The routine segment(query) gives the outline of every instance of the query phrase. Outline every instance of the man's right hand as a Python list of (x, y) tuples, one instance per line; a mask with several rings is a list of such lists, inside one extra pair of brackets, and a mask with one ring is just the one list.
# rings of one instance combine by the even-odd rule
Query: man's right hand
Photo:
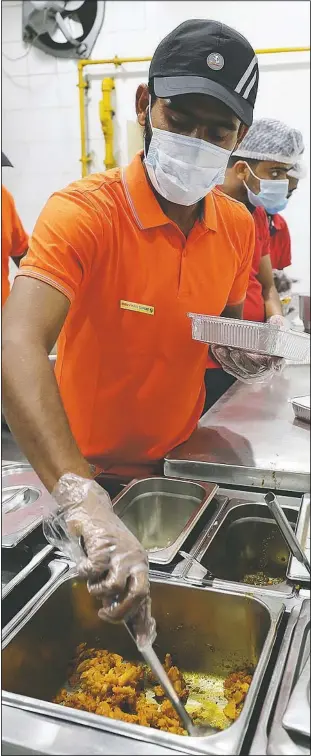
[(44, 527), (46, 536), (54, 544), (60, 532), (66, 532), (66, 538), (58, 546), (76, 562), (79, 575), (88, 580), (88, 589), (91, 594), (101, 599), (102, 607), (99, 611), (100, 618), (113, 622), (117, 622), (139, 613), (144, 617), (143, 625), (140, 629), (145, 638), (150, 640), (153, 633), (153, 623), (150, 612), (149, 591), (149, 571), (147, 554), (137, 539), (114, 513), (109, 495), (94, 481), (72, 474), (64, 474), (51, 493), (57, 504), (56, 509), (46, 515)]

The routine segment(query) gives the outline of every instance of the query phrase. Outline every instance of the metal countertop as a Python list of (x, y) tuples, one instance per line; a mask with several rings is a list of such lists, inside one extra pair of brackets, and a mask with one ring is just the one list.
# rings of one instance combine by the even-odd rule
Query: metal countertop
[(310, 365), (287, 365), (279, 376), (275, 376), (269, 384), (248, 385), (236, 382), (201, 419), (198, 427), (189, 440), (172, 451), (165, 460), (165, 475), (184, 478), (217, 482), (226, 485), (299, 492), (306, 492), (310, 490), (310, 425), (295, 419), (291, 404), (287, 399), (310, 394)]

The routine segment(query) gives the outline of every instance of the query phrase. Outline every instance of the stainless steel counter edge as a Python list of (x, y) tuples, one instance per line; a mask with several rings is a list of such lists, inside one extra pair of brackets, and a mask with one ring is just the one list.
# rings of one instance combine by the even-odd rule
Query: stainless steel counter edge
[(11, 591), (15, 588), (43, 562), (46, 557), (52, 554), (54, 546), (47, 544), (36, 554), (24, 568), (19, 571), (15, 577), (10, 580), (4, 587), (2, 591), (2, 600), (8, 596)]
[(300, 473), (293, 470), (287, 471), (267, 470), (266, 468), (228, 465), (229, 464), (218, 462), (209, 462), (193, 459), (188, 461), (171, 458), (165, 459), (164, 466), (164, 475), (168, 477), (185, 478), (191, 480), (215, 482), (221, 485), (240, 486), (255, 488), (261, 488), (264, 490), (271, 490), (301, 493), (310, 489), (310, 473)]
[(77, 754), (86, 754), (94, 756), (101, 754), (109, 755), (114, 754), (133, 756), (155, 756), (183, 754), (183, 751), (178, 751), (134, 739), (127, 738), (113, 733), (98, 731), (86, 726), (50, 719), (36, 713), (21, 710), (4, 704), (2, 708), (2, 756), (24, 755), (33, 754), (37, 756), (59, 756), (59, 754), (65, 754), (69, 756), (77, 756)]
[(62, 575), (68, 571), (68, 562), (59, 558), (51, 561), (48, 565), (50, 576), (45, 584), (22, 608), (2, 629), (2, 642), (5, 643), (6, 639), (11, 636), (15, 629), (22, 626), (23, 621), (26, 621), (30, 614), (37, 609), (40, 604), (54, 587)]

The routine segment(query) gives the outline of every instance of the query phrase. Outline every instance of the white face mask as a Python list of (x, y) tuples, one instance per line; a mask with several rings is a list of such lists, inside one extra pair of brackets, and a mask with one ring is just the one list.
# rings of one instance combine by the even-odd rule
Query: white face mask
[(288, 188), (289, 184), (288, 180), (272, 180), (259, 178), (248, 165), (248, 167), (253, 176), (259, 181), (260, 189), (258, 194), (253, 193), (249, 188), (245, 182), (244, 183), (247, 191), (249, 202), (256, 207), (263, 207), (269, 214), (273, 215), (281, 211), (286, 207), (288, 200)]
[[(188, 137), (152, 127), (150, 116), (150, 122), (152, 130), (152, 136), (148, 152), (144, 161), (148, 175), (153, 186), (158, 193), (170, 202), (186, 206), (194, 205), (203, 198), (218, 184), (223, 183), (228, 162), (231, 152), (200, 139), (192, 137)], [(151, 109), (149, 104), (149, 115)]]

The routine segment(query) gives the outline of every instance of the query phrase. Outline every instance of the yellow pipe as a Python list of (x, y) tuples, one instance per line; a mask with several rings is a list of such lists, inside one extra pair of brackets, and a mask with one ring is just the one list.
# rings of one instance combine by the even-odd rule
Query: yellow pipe
[(82, 59), (78, 61), (78, 69), (83, 69), (87, 65), (110, 64), (117, 66), (127, 63), (146, 62), (150, 62), (152, 57), (119, 58), (117, 55), (113, 58), (101, 59)]
[(88, 87), (88, 85), (83, 76), (83, 69), (81, 68), (78, 73), (79, 73), (79, 79), (78, 83), (79, 93), (80, 124), (81, 152), (80, 161), (82, 165), (82, 177), (85, 177), (88, 173), (88, 164), (91, 160), (91, 156), (87, 154), (87, 150), (86, 125), (85, 102), (85, 93)]
[[(85, 90), (88, 86), (84, 79), (83, 70), (86, 66), (93, 65), (106, 65), (111, 64), (117, 67), (127, 63), (151, 62), (151, 57), (123, 58), (116, 56), (114, 58), (100, 59), (82, 59), (78, 61), (78, 78), (80, 113), (81, 154), (80, 160), (82, 164), (82, 176), (84, 177), (88, 172), (87, 167), (92, 158), (87, 154), (86, 145), (86, 130), (85, 107)], [(284, 47), (282, 48), (262, 48), (255, 51), (257, 55), (270, 54), (294, 53), (301, 52), (309, 52), (311, 47)]]
[(113, 152), (113, 119), (114, 111), (111, 102), (111, 93), (115, 86), (113, 78), (108, 77), (103, 79), (102, 84), (102, 92), (103, 94), (102, 99), (99, 104), (99, 111), (101, 123), (105, 141), (105, 166), (107, 170), (114, 167), (116, 163), (115, 162)]
[(264, 49), (266, 48), (254, 50), (256, 54), (272, 54), (287, 53), (306, 52), (310, 51), (310, 47), (284, 47), (282, 48), (270, 48)]
[[(114, 58), (100, 59), (82, 59), (78, 61), (78, 68), (81, 69), (88, 65), (111, 64), (118, 66), (128, 63), (145, 62), (150, 62), (152, 58), (150, 57), (136, 57), (120, 58), (116, 55)], [(305, 52), (310, 51), (310, 47), (284, 47), (282, 48), (264, 48), (255, 50), (256, 54), (273, 54), (284, 53)]]

